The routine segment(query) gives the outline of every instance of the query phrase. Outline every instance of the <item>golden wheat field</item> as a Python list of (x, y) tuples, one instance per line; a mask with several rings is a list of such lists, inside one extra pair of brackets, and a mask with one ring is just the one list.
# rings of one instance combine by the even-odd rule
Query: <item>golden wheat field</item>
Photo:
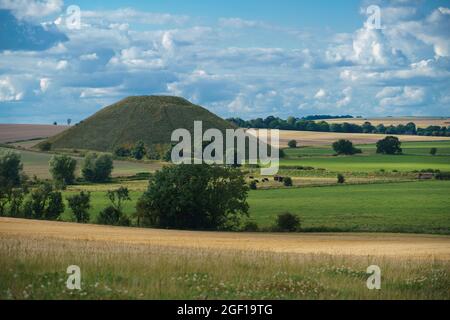
[[(450, 299), (450, 288), (449, 237), (412, 235), (372, 234), (243, 234), (175, 231), (126, 228), (0, 218), (0, 299), (216, 299), (439, 299)], [(368, 290), (366, 283), (368, 276), (366, 270), (369, 265), (378, 265), (382, 271), (382, 290)], [(65, 285), (68, 276), (65, 270), (71, 265), (78, 265), (81, 271), (81, 291), (69, 291)]]
[(73, 223), (4, 218), (0, 218), (0, 236), (38, 241), (49, 237), (55, 239), (89, 241), (102, 241), (111, 244), (139, 244), (153, 246), (167, 246), (190, 249), (195, 248), (221, 250), (240, 250), (285, 253), (318, 254), (391, 257), (440, 259), (441, 260), (450, 260), (450, 236), (416, 235), (392, 234), (353, 234), (349, 233), (333, 234), (283, 234), (249, 233), (199, 232), (116, 227), (96, 225), (86, 225)]
[(415, 123), (418, 128), (425, 128), (429, 126), (443, 126), (447, 127), (450, 126), (450, 118), (444, 117), (422, 117), (397, 117), (393, 118), (389, 117), (383, 118), (353, 118), (331, 119), (324, 120), (331, 124), (332, 123), (344, 123), (344, 122), (356, 124), (361, 125), (368, 121), (375, 126), (381, 124), (388, 126), (393, 125), (395, 126), (401, 124), (405, 125), (410, 122)]

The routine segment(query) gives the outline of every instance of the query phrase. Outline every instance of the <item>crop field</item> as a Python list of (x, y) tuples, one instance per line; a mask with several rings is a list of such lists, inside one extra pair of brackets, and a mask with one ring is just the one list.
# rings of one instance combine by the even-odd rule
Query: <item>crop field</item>
[(61, 132), (68, 128), (67, 126), (41, 125), (17, 124), (0, 124), (0, 143), (14, 142), (24, 140), (28, 140), (42, 138), (46, 138), (52, 136)]
[[(383, 234), (317, 234), (295, 235), (269, 234), (243, 234), (175, 231), (125, 228), (0, 218), (0, 299), (7, 299), (449, 299), (450, 274), (450, 238), (446, 236), (399, 235)], [(82, 276), (81, 291), (71, 292), (65, 288), (67, 266), (75, 264), (80, 267)], [(366, 288), (366, 267), (374, 264), (380, 266), (383, 278), (382, 289), (371, 291)]]
[[(290, 140), (297, 140), (300, 146), (311, 146), (330, 145), (337, 140), (342, 139), (346, 139), (350, 140), (355, 144), (372, 144), (387, 136), (382, 134), (345, 133), (316, 132), (308, 131), (294, 131), (280, 130), (280, 146), (285, 147)], [(450, 137), (416, 136), (418, 135), (393, 135), (398, 137), (403, 142), (415, 142), (438, 141), (450, 141)]]
[(401, 124), (405, 125), (410, 122), (414, 122), (418, 128), (425, 128), (429, 126), (442, 126), (446, 127), (450, 126), (450, 118), (444, 117), (400, 117), (396, 118), (388, 117), (383, 118), (363, 118), (329, 119), (325, 120), (326, 122), (331, 123), (342, 123), (346, 122), (361, 125), (367, 121), (375, 126), (381, 124), (388, 126), (393, 125), (395, 126)]

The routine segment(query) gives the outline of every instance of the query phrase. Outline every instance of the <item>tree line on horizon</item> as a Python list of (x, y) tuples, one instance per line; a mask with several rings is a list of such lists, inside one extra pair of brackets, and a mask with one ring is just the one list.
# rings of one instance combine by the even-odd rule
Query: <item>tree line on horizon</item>
[(337, 117), (325, 115), (323, 116), (311, 116), (300, 118), (291, 116), (286, 119), (282, 119), (278, 117), (270, 116), (264, 119), (259, 118), (248, 120), (244, 120), (240, 118), (230, 118), (226, 120), (242, 128), (269, 129), (291, 130), (300, 131), (333, 132), (344, 133), (390, 134), (405, 135), (436, 136), (450, 136), (450, 126), (429, 126), (426, 128), (418, 128), (414, 122), (410, 122), (404, 125), (404, 124), (386, 126), (382, 124), (374, 126), (368, 121), (361, 125), (346, 122), (342, 123), (329, 123), (323, 120), (329, 119), (344, 118), (354, 118), (351, 116), (339, 116)]

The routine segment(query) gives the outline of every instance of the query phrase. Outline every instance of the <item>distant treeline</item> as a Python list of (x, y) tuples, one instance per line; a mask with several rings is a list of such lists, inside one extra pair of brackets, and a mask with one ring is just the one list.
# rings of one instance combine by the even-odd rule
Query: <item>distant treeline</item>
[[(324, 119), (334, 119), (337, 117), (323, 118), (329, 116), (312, 116), (301, 118), (289, 117), (285, 120), (274, 116), (270, 116), (264, 119), (260, 118), (249, 120), (244, 120), (240, 118), (231, 118), (226, 120), (242, 128), (273, 129), (306, 131), (329, 132), (356, 133), (392, 134), (407, 135), (436, 136), (450, 136), (450, 127), (430, 126), (426, 128), (417, 128), (414, 122), (410, 122), (405, 125), (401, 124), (394, 126), (395, 125), (386, 126), (382, 124), (375, 126), (368, 121), (361, 125), (344, 122), (345, 123), (328, 123), (325, 121), (313, 121)], [(354, 118), (350, 116), (341, 116), (337, 118)]]

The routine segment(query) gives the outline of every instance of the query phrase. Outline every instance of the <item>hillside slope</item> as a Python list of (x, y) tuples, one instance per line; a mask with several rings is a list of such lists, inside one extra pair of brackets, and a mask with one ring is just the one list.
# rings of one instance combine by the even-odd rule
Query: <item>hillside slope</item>
[(228, 128), (234, 128), (234, 126), (202, 107), (195, 105), (180, 97), (162, 96), (137, 96), (126, 98), (110, 106), (106, 107), (77, 125), (47, 140), (57, 149), (70, 149), (74, 148), (101, 151), (113, 151), (116, 147), (124, 145), (132, 145), (141, 139), (148, 145), (170, 143), (172, 133), (175, 129), (184, 128), (188, 130), (193, 134), (194, 120), (203, 120), (203, 129), (216, 128), (222, 131)]

